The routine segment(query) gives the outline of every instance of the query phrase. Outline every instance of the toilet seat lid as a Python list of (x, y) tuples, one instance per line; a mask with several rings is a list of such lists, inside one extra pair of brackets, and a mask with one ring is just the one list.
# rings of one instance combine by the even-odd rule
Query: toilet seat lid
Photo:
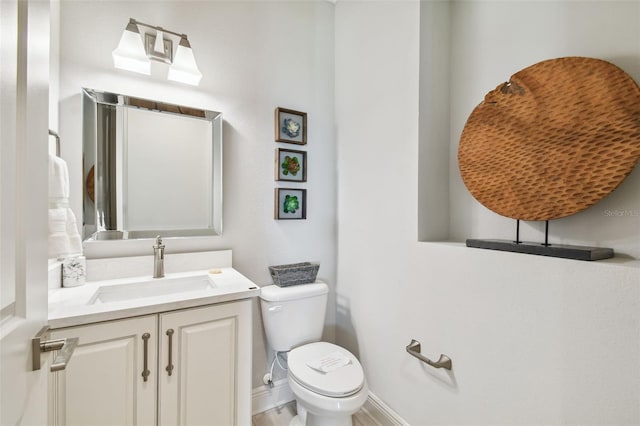
[[(364, 374), (361, 366), (356, 357), (347, 350), (339, 346), (326, 342), (315, 342), (298, 347), (290, 351), (288, 357), (289, 373), (295, 381), (305, 388), (322, 395), (332, 397), (343, 397), (351, 395), (359, 391), (364, 383)], [(310, 367), (307, 363), (321, 359), (335, 352), (339, 353), (350, 359), (350, 363), (327, 373), (321, 372)]]

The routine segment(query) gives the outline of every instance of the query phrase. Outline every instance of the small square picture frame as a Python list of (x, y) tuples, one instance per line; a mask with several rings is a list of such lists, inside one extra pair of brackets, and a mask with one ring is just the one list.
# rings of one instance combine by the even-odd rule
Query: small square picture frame
[(277, 220), (285, 220), (306, 219), (306, 208), (307, 190), (305, 189), (293, 188), (275, 188), (275, 197), (274, 202), (275, 206), (274, 213), (274, 218)]
[(275, 180), (278, 181), (301, 182), (307, 182), (307, 154), (305, 151), (293, 150), (282, 148), (276, 148), (275, 153)]
[(275, 111), (275, 142), (292, 143), (290, 144), (307, 145), (307, 113), (279, 107)]

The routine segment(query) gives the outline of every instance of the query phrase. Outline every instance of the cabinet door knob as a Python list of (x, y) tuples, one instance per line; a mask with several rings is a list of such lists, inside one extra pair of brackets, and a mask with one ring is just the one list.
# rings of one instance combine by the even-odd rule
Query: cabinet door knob
[(148, 341), (150, 337), (150, 333), (145, 333), (142, 335), (143, 343), (144, 341), (143, 348), (143, 370), (142, 375), (144, 382), (148, 382), (148, 376), (150, 375), (150, 371), (148, 368)]
[(166, 366), (166, 370), (169, 376), (171, 376), (174, 368), (172, 361), (172, 337), (174, 333), (174, 329), (169, 329), (165, 332), (168, 337), (168, 365)]

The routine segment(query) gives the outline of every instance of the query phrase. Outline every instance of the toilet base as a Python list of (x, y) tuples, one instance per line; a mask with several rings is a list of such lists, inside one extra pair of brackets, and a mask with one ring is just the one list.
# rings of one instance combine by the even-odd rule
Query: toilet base
[(295, 397), (298, 415), (291, 420), (290, 426), (353, 426), (353, 422), (352, 415), (362, 408), (368, 396), (368, 387), (365, 381), (362, 388), (356, 394), (341, 398), (335, 398), (323, 396), (315, 393), (301, 386), (289, 375), (288, 382)]
[(306, 424), (302, 422), (302, 418), (298, 415), (297, 415), (290, 421), (289, 426), (353, 426), (352, 415), (333, 417), (329, 416), (315, 416), (311, 413), (307, 413)]

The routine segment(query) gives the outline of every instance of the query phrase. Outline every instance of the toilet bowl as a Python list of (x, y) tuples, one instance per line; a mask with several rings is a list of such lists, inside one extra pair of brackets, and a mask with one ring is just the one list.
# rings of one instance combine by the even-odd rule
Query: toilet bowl
[[(288, 383), (297, 401), (298, 415), (291, 421), (290, 425), (338, 426), (352, 426), (352, 415), (360, 409), (366, 401), (368, 396), (368, 389), (361, 365), (355, 356), (342, 347), (326, 342), (317, 342), (304, 345), (294, 349), (289, 353), (288, 362)], [(325, 372), (314, 369), (308, 364), (314, 364), (319, 360), (326, 359), (337, 354), (348, 360), (348, 364), (339, 366), (333, 370)]]
[(287, 381), (296, 399), (298, 414), (291, 422), (291, 426), (352, 426), (352, 415), (364, 405), (368, 396), (368, 388), (361, 365), (355, 356), (347, 350), (335, 344), (320, 341), (324, 324), (328, 291), (328, 286), (322, 282), (288, 287), (279, 287), (274, 285), (262, 287), (260, 296), (262, 316), (268, 343), (277, 352), (288, 352), (288, 366)]

